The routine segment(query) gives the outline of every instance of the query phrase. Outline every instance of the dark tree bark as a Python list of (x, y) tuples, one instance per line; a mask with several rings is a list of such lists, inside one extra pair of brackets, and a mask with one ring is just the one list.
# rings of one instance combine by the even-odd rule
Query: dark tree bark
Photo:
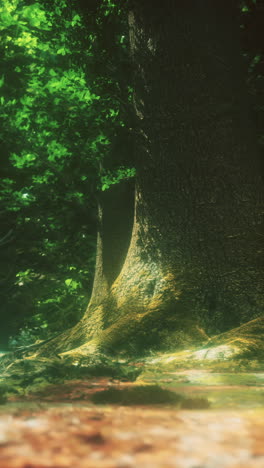
[(129, 13), (131, 53), (135, 68), (135, 90), (134, 103), (137, 120), (135, 155), (137, 174), (135, 191), (126, 182), (106, 192), (100, 206), (101, 227), (98, 236), (97, 264), (92, 297), (86, 313), (80, 323), (56, 342), (59, 352), (78, 347), (81, 354), (98, 348), (114, 352), (121, 349), (132, 352), (153, 348), (175, 348), (204, 341), (207, 333), (224, 331), (263, 314), (261, 249), (263, 238), (261, 231), (262, 192), (259, 155), (250, 115), (250, 107), (245, 86), (245, 73), (240, 52), (239, 29), (235, 2), (222, 0), (149, 1), (135, 0)]

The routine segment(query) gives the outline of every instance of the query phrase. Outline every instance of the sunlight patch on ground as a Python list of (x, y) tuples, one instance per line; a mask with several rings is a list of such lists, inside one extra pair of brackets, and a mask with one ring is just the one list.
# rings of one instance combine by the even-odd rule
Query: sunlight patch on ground
[(195, 369), (183, 372), (178, 372), (174, 375), (179, 377), (179, 380), (184, 377), (186, 383), (194, 385), (225, 386), (239, 386), (243, 385), (250, 386), (264, 386), (264, 373), (217, 373), (204, 370), (198, 370)]
[(159, 357), (155, 357), (154, 359), (149, 359), (147, 360), (148, 364), (154, 364), (162, 362), (163, 363), (167, 363), (172, 362), (176, 360), (182, 360), (187, 357), (191, 355), (191, 351), (190, 350), (186, 350), (176, 353), (171, 354), (173, 353), (168, 354), (168, 353), (160, 355)]
[(186, 360), (200, 361), (200, 362), (204, 360), (209, 361), (219, 361), (217, 360), (225, 361), (238, 356), (241, 350), (237, 346), (224, 344), (215, 347), (207, 348), (200, 349), (196, 351), (187, 350), (176, 353), (170, 354), (164, 354), (160, 356), (153, 359), (149, 359), (148, 362), (150, 364), (157, 364), (159, 363), (166, 364), (174, 362), (172, 361), (179, 362)]
[(217, 360), (221, 359), (223, 360), (232, 358), (237, 355), (240, 351), (237, 347), (228, 345), (224, 344), (226, 345), (221, 345), (211, 348), (202, 349), (197, 351), (193, 353), (191, 357), (194, 359), (203, 360), (203, 359), (212, 360)]

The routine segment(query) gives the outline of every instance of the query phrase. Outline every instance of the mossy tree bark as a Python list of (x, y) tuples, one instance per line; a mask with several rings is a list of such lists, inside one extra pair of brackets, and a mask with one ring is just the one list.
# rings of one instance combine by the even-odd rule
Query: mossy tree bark
[(113, 352), (122, 349), (133, 352), (151, 348), (182, 346), (202, 342), (206, 336), (200, 325), (210, 333), (224, 331), (260, 315), (263, 309), (261, 294), (261, 246), (263, 239), (260, 231), (261, 195), (259, 156), (251, 120), (244, 80), (245, 74), (241, 57), (237, 12), (233, 1), (211, 0), (175, 2), (168, 0), (134, 0), (129, 16), (131, 54), (135, 67), (135, 90), (134, 103), (137, 120), (135, 151), (135, 163), (137, 171), (136, 187), (125, 181), (104, 194), (101, 201), (96, 270), (92, 297), (86, 313), (79, 324), (54, 342), (59, 352), (78, 347), (84, 353), (99, 348)]

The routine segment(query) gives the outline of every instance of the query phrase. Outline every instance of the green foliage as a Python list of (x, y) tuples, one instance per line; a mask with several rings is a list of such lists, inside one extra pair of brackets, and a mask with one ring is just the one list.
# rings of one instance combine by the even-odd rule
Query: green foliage
[[(0, 182), (1, 237), (12, 228), (15, 234), (15, 241), (9, 243), (1, 256), (0, 287), (2, 282), (4, 289), (0, 291), (3, 322), (2, 335), (14, 334), (26, 325), (27, 335), (44, 337), (75, 324), (85, 309), (91, 289), (95, 255), (96, 213), (96, 192), (106, 186), (131, 176), (131, 170), (125, 167), (123, 156), (127, 151), (126, 137), (129, 132), (120, 103), (128, 101), (127, 97), (131, 92), (127, 78), (126, 33), (121, 19), (121, 11), (114, 2), (102, 1), (84, 18), (77, 1), (60, 0), (37, 2), (29, 0), (2, 0), (0, 7), (0, 26), (1, 34), (0, 49), (2, 68), (0, 75), (0, 137), (3, 142), (2, 151), (2, 176)], [(112, 169), (104, 170), (105, 160), (110, 161), (113, 154), (118, 157)], [(111, 61), (112, 51), (122, 67), (122, 75)], [(112, 14), (111, 29), (105, 29), (105, 23)], [(101, 179), (107, 176), (108, 182)]]
[(130, 178), (135, 176), (135, 172), (136, 172), (134, 168), (131, 168), (119, 167), (114, 173), (109, 171), (104, 171), (104, 175), (101, 175), (102, 192), (108, 189), (112, 185), (118, 183), (122, 180)]
[[(5, 34), (1, 44), (1, 51), (6, 72), (1, 78), (1, 98), (2, 106), (0, 116), (2, 123), (1, 137), (5, 141), (10, 141), (11, 134), (15, 139), (16, 143), (10, 157), (11, 164), (17, 169), (26, 169), (31, 167), (33, 171), (38, 173), (38, 184), (45, 183), (48, 169), (50, 182), (56, 183), (60, 175), (71, 171), (78, 157), (78, 163), (92, 179), (99, 177), (99, 163), (109, 151), (110, 142), (116, 129), (124, 125), (120, 115), (119, 104), (114, 98), (106, 95), (102, 98), (99, 93), (103, 89), (99, 84), (103, 77), (92, 78), (92, 73), (85, 69), (85, 62), (91, 62), (94, 52), (96, 35), (90, 35), (85, 50), (78, 36), (86, 34), (79, 14), (72, 7), (68, 15), (69, 6), (66, 1), (55, 0), (55, 8), (49, 9), (38, 3), (26, 5), (23, 0), (11, 1), (6, 0), (0, 9), (1, 27)], [(107, 9), (102, 10), (109, 13), (115, 4), (106, 2)], [(36, 183), (36, 179), (31, 173), (31, 180)], [(122, 170), (117, 177), (120, 181)], [(111, 109), (107, 109), (111, 99)], [(113, 85), (108, 78), (108, 85)]]

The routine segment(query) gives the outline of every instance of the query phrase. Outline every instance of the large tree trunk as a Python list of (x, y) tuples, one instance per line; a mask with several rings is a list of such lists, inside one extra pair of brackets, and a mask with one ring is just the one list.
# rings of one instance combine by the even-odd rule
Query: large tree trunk
[(261, 246), (263, 238), (260, 232), (261, 194), (259, 161), (255, 135), (252, 129), (239, 42), (239, 27), (235, 8), (231, 0), (143, 1), (135, 0), (129, 15), (131, 52), (135, 65), (135, 95), (134, 102), (138, 123), (135, 155), (137, 174), (135, 189), (125, 182), (106, 192), (101, 202), (100, 211), (101, 226), (99, 234), (95, 280), (91, 301), (81, 322), (57, 342), (59, 352), (79, 346), (80, 353), (98, 349), (134, 352), (152, 348), (175, 348), (201, 342), (207, 337), (200, 326), (210, 333), (226, 330), (263, 314), (263, 300), (261, 296)]

